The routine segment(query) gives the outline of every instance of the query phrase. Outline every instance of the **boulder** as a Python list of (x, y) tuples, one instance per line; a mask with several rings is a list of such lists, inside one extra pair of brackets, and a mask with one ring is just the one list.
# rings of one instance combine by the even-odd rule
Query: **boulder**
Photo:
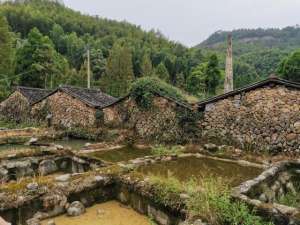
[(53, 220), (51, 220), (47, 222), (47, 225), (56, 225), (55, 221)]
[(33, 218), (28, 220), (27, 219), (26, 224), (29, 225), (41, 225), (41, 221), (37, 218)]
[(36, 183), (28, 183), (30, 184), (26, 184), (28, 185), (26, 186), (29, 191), (34, 191), (38, 190), (39, 185)]
[(70, 174), (65, 174), (63, 175), (62, 175), (55, 177), (55, 181), (60, 182), (68, 182), (70, 180), (71, 176)]
[(215, 152), (218, 151), (218, 148), (215, 144), (211, 143), (207, 143), (209, 144), (205, 144), (204, 147), (205, 149), (211, 152)]
[(58, 170), (56, 163), (55, 164), (54, 160), (43, 160), (39, 165), (39, 173), (44, 176), (55, 172)]
[(37, 144), (38, 140), (38, 138), (33, 137), (31, 138), (30, 139), (26, 144), (25, 142), (25, 145), (29, 145), (28, 146)]
[(72, 202), (67, 209), (67, 214), (68, 216), (72, 216), (73, 217), (82, 215), (82, 214), (86, 212), (85, 207), (81, 202), (77, 201), (74, 201), (76, 202)]

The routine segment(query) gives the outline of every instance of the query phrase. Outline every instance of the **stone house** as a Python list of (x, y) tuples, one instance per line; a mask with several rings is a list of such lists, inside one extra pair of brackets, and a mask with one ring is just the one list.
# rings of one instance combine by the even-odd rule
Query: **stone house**
[(0, 115), (4, 117), (17, 122), (21, 122), (28, 121), (30, 118), (30, 113), (32, 104), (37, 101), (41, 99), (51, 92), (50, 90), (40, 89), (39, 88), (23, 87), (19, 86), (14, 88), (14, 91), (7, 99), (0, 103)]
[(209, 139), (219, 142), (230, 142), (241, 147), (274, 152), (281, 151), (300, 151), (300, 84), (280, 79), (273, 76), (265, 80), (207, 100), (197, 103), (197, 109), (204, 114), (204, 118), (200, 121), (199, 125), (202, 131), (202, 138), (205, 140)]
[(128, 129), (129, 131), (133, 132), (134, 136), (147, 141), (170, 142), (182, 142), (185, 131), (185, 125), (181, 116), (186, 114), (186, 112), (192, 112), (191, 106), (169, 97), (160, 95), (157, 92), (153, 100), (151, 109), (142, 109), (131, 95), (126, 96), (103, 108), (104, 118), (104, 123), (107, 127)]
[(92, 127), (96, 127), (97, 123), (102, 117), (102, 113), (101, 109), (106, 106), (116, 101), (117, 99), (104, 93), (97, 89), (89, 89), (77, 87), (69, 86), (63, 86), (58, 88), (43, 98), (34, 103), (31, 112), (33, 118), (38, 121), (46, 121), (46, 118), (51, 121), (51, 125), (56, 127), (69, 128), (80, 127), (85, 128)]

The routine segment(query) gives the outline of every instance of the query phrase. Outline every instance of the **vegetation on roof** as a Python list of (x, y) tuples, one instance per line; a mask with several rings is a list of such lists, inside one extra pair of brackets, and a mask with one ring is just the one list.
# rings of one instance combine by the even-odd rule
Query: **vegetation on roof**
[(177, 88), (163, 81), (156, 77), (144, 77), (137, 80), (132, 85), (130, 94), (135, 100), (139, 105), (145, 108), (149, 108), (151, 106), (153, 98), (155, 95), (159, 95), (165, 97), (173, 99), (175, 101), (182, 102), (186, 102), (186, 100), (183, 93)]

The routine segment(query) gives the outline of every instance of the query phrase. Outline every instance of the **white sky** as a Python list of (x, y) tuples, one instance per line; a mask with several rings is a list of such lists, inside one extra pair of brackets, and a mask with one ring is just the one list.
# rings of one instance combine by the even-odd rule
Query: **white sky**
[(292, 26), (300, 23), (300, 0), (184, 0), (88, 0), (64, 0), (65, 4), (69, 7), (91, 15), (97, 15), (111, 19), (124, 20), (139, 25), (144, 29), (148, 30), (152, 28), (160, 30), (166, 36), (172, 40), (178, 41), (188, 46), (192, 46), (197, 44), (206, 39), (209, 35), (218, 30), (229, 30), (241, 28), (258, 28), (279, 27)]

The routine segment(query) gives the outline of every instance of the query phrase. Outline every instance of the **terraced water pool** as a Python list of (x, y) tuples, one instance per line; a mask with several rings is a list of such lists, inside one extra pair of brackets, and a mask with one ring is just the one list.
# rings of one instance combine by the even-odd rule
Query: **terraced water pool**
[(243, 166), (233, 162), (225, 162), (225, 161), (208, 158), (185, 157), (187, 158), (180, 158), (176, 160), (151, 164), (139, 167), (137, 171), (142, 173), (147, 176), (156, 176), (164, 178), (173, 177), (183, 182), (188, 181), (193, 178), (198, 180), (212, 178), (221, 178), (230, 186), (236, 186), (243, 182), (247, 180), (252, 179), (259, 175), (263, 170), (260, 168), (249, 166)]
[[(69, 217), (65, 215), (50, 219), (50, 220), (54, 221), (56, 225), (151, 225), (150, 221), (147, 217), (140, 214), (124, 205), (123, 205), (116, 201), (110, 201), (105, 203), (95, 205), (89, 208), (87, 208), (86, 213), (78, 217)], [(48, 225), (49, 220), (42, 221), (42, 225)]]

